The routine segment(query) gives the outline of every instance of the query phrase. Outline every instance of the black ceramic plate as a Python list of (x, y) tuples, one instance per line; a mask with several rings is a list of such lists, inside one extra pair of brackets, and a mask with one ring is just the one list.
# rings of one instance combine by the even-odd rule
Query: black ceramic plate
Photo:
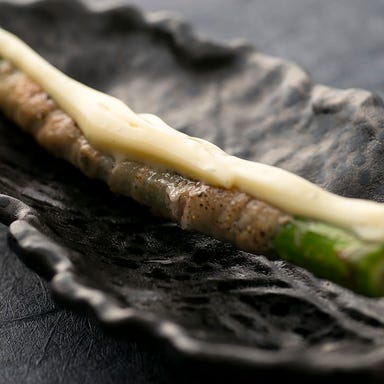
[[(371, 378), (380, 378), (380, 368), (384, 362), (384, 300), (362, 297), (287, 263), (239, 251), (228, 245), (202, 235), (183, 231), (173, 224), (152, 216), (147, 209), (128, 199), (112, 195), (104, 185), (86, 178), (66, 163), (53, 159), (5, 118), (0, 115), (0, 221), (10, 226), (12, 244), (24, 261), (49, 281), (56, 297), (67, 304), (92, 311), (102, 325), (112, 328), (121, 336), (139, 335), (158, 344), (159, 351), (198, 375), (202, 371), (223, 377), (230, 374), (271, 378), (289, 373), (291, 378), (308, 377), (312, 380), (364, 374)], [(297, 173), (327, 189), (346, 196), (357, 196), (383, 201), (384, 168), (379, 165), (383, 158), (383, 109), (381, 99), (363, 90), (338, 90), (314, 84), (309, 76), (293, 63), (264, 55), (247, 46), (222, 45), (197, 38), (188, 26), (176, 19), (153, 15), (146, 16), (126, 5), (100, 10), (63, 0), (38, 2), (20, 6), (0, 3), (0, 25), (16, 33), (55, 65), (79, 80), (123, 99), (136, 111), (156, 113), (177, 129), (210, 140), (235, 155), (276, 165)]]

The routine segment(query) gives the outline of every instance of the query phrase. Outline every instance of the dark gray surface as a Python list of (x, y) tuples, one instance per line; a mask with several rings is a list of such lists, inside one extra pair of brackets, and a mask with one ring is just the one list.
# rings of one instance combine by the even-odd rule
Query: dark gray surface
[[(120, 342), (107, 336), (85, 318), (63, 310), (57, 315), (56, 308), (47, 292), (46, 286), (19, 262), (12, 253), (6, 252), (2, 255), (1, 269), (2, 299), (0, 303), (1, 325), (0, 342), (2, 346), (0, 367), (4, 382), (20, 382), (24, 381), (49, 383), (59, 379), (63, 382), (112, 382), (157, 383), (165, 380), (162, 374), (155, 376), (161, 364), (154, 355), (135, 344)], [(382, 13), (378, 7), (372, 9), (361, 2), (348, 2), (348, 7), (325, 2), (318, 6), (323, 12), (316, 12), (316, 17), (311, 16), (315, 2), (292, 2), (288, 7), (283, 0), (278, 7), (269, 2), (221, 2), (220, 9), (225, 10), (219, 20), (213, 1), (203, 5), (198, 2), (189, 2), (189, 7), (184, 8), (186, 15), (201, 25), (202, 32), (217, 37), (230, 37), (249, 36), (264, 51), (300, 61), (315, 75), (315, 79), (340, 86), (359, 86), (381, 91), (379, 60), (383, 52), (377, 44), (381, 39), (380, 24), (367, 27), (366, 36), (362, 31), (361, 19), (372, 18), (377, 21)], [(346, 62), (342, 66), (335, 65), (335, 59), (341, 51)], [(242, 25), (244, 32), (232, 34), (236, 25)], [(242, 15), (237, 22), (232, 15), (238, 13)], [(368, 71), (364, 65), (374, 62)], [(38, 316), (43, 310), (49, 313)], [(249, 7), (256, 10), (249, 13)], [(94, 347), (99, 353), (92, 353)], [(378, 88), (371, 88), (372, 83)], [(310, 63), (314, 64), (312, 72)]]
[(135, 342), (120, 341), (105, 334), (93, 320), (86, 316), (80, 315), (75, 312), (65, 310), (53, 302), (51, 293), (44, 281), (24, 265), (9, 249), (6, 241), (7, 227), (0, 225), (0, 346), (0, 383), (151, 383), (166, 382), (166, 373), (162, 369), (163, 363), (150, 348), (145, 349), (142, 345), (138, 346)]
[(384, 3), (380, 0), (361, 1), (357, 0), (267, 0), (212, 0), (208, 1), (168, 0), (133, 0), (132, 3), (139, 5), (144, 9), (151, 11), (166, 9), (177, 12), (193, 23), (199, 33), (220, 40), (244, 39), (252, 43), (260, 51), (297, 62), (300, 66), (309, 71), (314, 81), (340, 88), (360, 87), (384, 95), (384, 42), (382, 38), (384, 31), (383, 15), (384, 11)]

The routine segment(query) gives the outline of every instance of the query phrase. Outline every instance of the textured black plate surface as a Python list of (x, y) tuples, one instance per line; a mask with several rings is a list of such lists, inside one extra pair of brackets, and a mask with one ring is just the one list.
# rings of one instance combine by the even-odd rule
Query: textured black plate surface
[[(174, 225), (152, 216), (148, 210), (127, 199), (114, 196), (100, 183), (87, 179), (70, 166), (47, 155), (1, 115), (0, 125), (0, 221), (10, 226), (14, 247), (26, 263), (48, 279), (57, 298), (82, 309), (90, 309), (103, 324), (114, 328), (119, 335), (130, 336), (135, 333), (157, 343), (161, 352), (184, 364), (221, 373), (271, 374), (311, 375), (311, 380), (360, 374), (380, 379), (380, 368), (384, 362), (384, 300), (364, 298), (289, 264), (238, 251), (227, 245), (202, 235), (184, 232)], [(16, 33), (69, 75), (123, 99), (135, 110), (156, 113), (178, 129), (213, 141), (228, 151), (239, 156), (280, 166), (300, 174), (329, 190), (345, 195), (384, 200), (383, 181), (383, 111), (381, 99), (363, 90), (337, 90), (314, 84), (306, 73), (292, 63), (263, 55), (246, 46), (223, 46), (196, 38), (186, 25), (176, 19), (143, 15), (128, 6), (99, 10), (86, 8), (79, 3), (64, 1), (41, 2), (20, 6), (1, 4), (0, 25)]]

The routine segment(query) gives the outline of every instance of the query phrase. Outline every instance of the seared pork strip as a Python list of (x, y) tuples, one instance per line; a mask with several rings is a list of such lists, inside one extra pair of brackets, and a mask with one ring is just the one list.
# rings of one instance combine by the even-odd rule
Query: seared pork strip
[(80, 169), (87, 176), (105, 181), (113, 192), (130, 197), (142, 204), (149, 206), (154, 214), (160, 215), (177, 223), (184, 229), (198, 231), (232, 243), (239, 248), (251, 252), (269, 254), (273, 249), (272, 241), (281, 225), (291, 220), (290, 216), (266, 203), (237, 190), (228, 190), (207, 185), (199, 181), (192, 180), (171, 171), (164, 171), (150, 165), (128, 160), (116, 160), (112, 157), (93, 148), (77, 126), (75, 121), (58, 106), (41, 87), (16, 68), (8, 60), (0, 60), (0, 109), (23, 130), (33, 136), (39, 144), (54, 156), (67, 160)]

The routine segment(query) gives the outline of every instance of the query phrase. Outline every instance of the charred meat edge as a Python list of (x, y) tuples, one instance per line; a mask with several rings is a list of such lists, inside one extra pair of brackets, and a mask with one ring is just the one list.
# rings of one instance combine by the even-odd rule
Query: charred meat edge
[(0, 110), (24, 131), (32, 135), (38, 143), (54, 156), (67, 160), (89, 177), (104, 180), (114, 193), (130, 197), (142, 204), (148, 206), (155, 215), (159, 215), (178, 223), (183, 229), (201, 232), (230, 243), (243, 250), (256, 253), (272, 254), (272, 241), (278, 228), (292, 218), (290, 216), (266, 203), (238, 190), (230, 190), (211, 186), (184, 177), (171, 171), (167, 172), (146, 164), (128, 160), (119, 161), (110, 156), (99, 151), (91, 146), (73, 119), (60, 108), (40, 86), (6, 60), (0, 59)]

